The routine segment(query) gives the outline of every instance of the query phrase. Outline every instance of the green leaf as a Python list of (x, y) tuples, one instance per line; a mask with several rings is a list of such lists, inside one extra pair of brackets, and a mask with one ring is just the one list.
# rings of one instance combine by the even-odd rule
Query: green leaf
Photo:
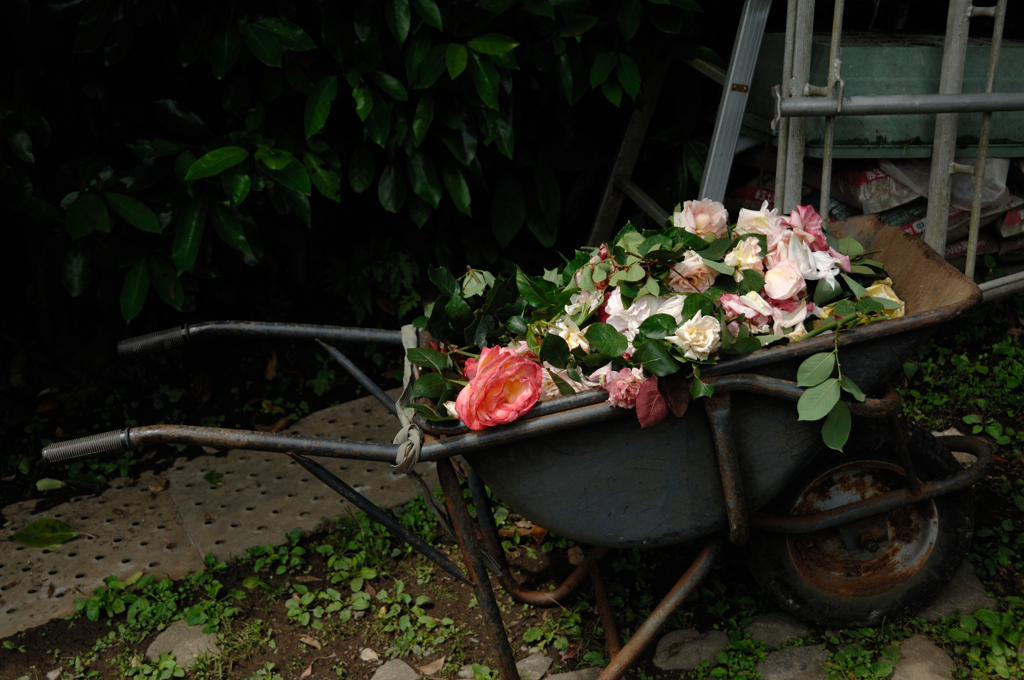
[(418, 398), (422, 397), (430, 399), (438, 399), (444, 394), (448, 387), (448, 381), (445, 376), (439, 373), (429, 373), (421, 376), (414, 384), (412, 391), (412, 398)]
[(302, 28), (288, 20), (277, 17), (260, 19), (257, 23), (274, 34), (285, 48), (296, 51), (306, 51), (316, 49), (316, 44), (312, 39)]
[(217, 203), (213, 203), (210, 207), (210, 217), (217, 235), (228, 245), (244, 254), (250, 254), (251, 250), (235, 211)]
[(513, 175), (504, 175), (498, 181), (491, 205), (491, 226), (494, 237), (503, 248), (509, 244), (514, 237), (521, 229), (526, 219), (525, 199), (519, 178)]
[(197, 258), (206, 216), (206, 210), (204, 202), (200, 199), (196, 199), (187, 204), (182, 210), (178, 218), (172, 249), (172, 257), (178, 273), (190, 270)]
[(361, 144), (354, 149), (349, 161), (348, 175), (351, 187), (357, 193), (361, 193), (371, 186), (375, 173), (375, 164), (373, 154), (368, 144)]
[(175, 267), (168, 261), (151, 257), (147, 259), (147, 264), (153, 289), (157, 291), (158, 296), (166, 303), (175, 309), (181, 312), (185, 299), (185, 295), (176, 274)]
[(804, 360), (798, 369), (797, 376), (797, 385), (803, 387), (808, 387), (817, 385), (828, 379), (831, 375), (835, 367), (835, 354), (831, 352), (827, 353), (818, 353), (811, 356)]
[(850, 394), (859, 401), (863, 402), (866, 398), (864, 394), (856, 384), (847, 376), (843, 376), (841, 379), (841, 386), (843, 390)]
[(303, 152), (303, 159), (313, 184), (323, 196), (336, 202), (340, 202), (340, 193), (341, 179), (338, 173), (328, 167), (320, 158), (309, 152)]
[(205, 50), (206, 57), (211, 66), (213, 74), (218, 80), (223, 79), (227, 72), (239, 57), (241, 46), (241, 38), (237, 30), (233, 28), (219, 30), (213, 35)]
[(619, 54), (616, 52), (601, 52), (595, 59), (590, 72), (590, 82), (591, 88), (596, 88), (604, 83), (612, 73), (619, 61)]
[(629, 95), (631, 99), (636, 99), (640, 89), (641, 77), (636, 61), (628, 55), (620, 53), (616, 71), (619, 82), (625, 92)]
[(848, 237), (837, 240), (838, 246), (836, 249), (841, 253), (853, 258), (858, 256), (864, 253), (864, 249), (862, 245), (852, 237)]
[(26, 131), (22, 130), (17, 130), (8, 137), (8, 143), (16, 157), (30, 164), (34, 164), (34, 158), (32, 140)]
[(92, 5), (83, 15), (79, 21), (75, 31), (73, 46), (73, 51), (78, 54), (91, 52), (98, 48), (102, 43), (107, 34), (113, 19), (116, 4), (111, 0), (101, 0)]
[(77, 536), (77, 532), (69, 525), (59, 520), (46, 518), (35, 521), (11, 536), (11, 539), (30, 547), (43, 548), (64, 543)]
[(739, 283), (740, 294), (747, 292), (759, 292), (764, 286), (764, 276), (759, 272), (752, 269), (742, 270), (743, 279)]
[(614, 356), (620, 356), (628, 350), (628, 340), (612, 326), (610, 324), (598, 322), (599, 323), (593, 323), (586, 328), (586, 337), (592, 347), (599, 352)]
[(500, 76), (491, 62), (483, 60), (475, 53), (469, 53), (469, 68), (478, 94), (485, 105), (498, 111), (498, 93), (500, 82)]
[(80, 246), (75, 246), (66, 253), (63, 264), (62, 273), (62, 278), (65, 288), (72, 297), (76, 297), (82, 294), (87, 288), (92, 276), (91, 269), (91, 253)]
[(412, 0), (412, 4), (418, 14), (423, 18), (426, 23), (439, 31), (442, 30), (442, 18), (441, 13), (435, 1), (436, 0)]
[(411, 12), (409, 0), (384, 0), (385, 18), (388, 26), (392, 34), (400, 46), (404, 43), (409, 34), (411, 22)]
[(851, 300), (845, 299), (837, 302), (833, 310), (834, 316), (838, 319), (847, 318), (856, 315), (856, 308), (854, 303)]
[(396, 170), (396, 165), (393, 160), (383, 170), (378, 183), (378, 197), (381, 204), (386, 210), (392, 213), (397, 213), (405, 202), (407, 190), (405, 181), (401, 173)]
[(257, 59), (269, 66), (279, 68), (282, 62), (283, 47), (275, 34), (263, 26), (256, 24), (249, 24), (242, 29), (242, 36), (250, 50)]
[(435, 284), (444, 295), (455, 297), (461, 295), (460, 285), (455, 277), (450, 270), (443, 266), (435, 267), (431, 265), (428, 269), (428, 277), (431, 282)]
[(821, 419), (828, 415), (838, 401), (841, 391), (839, 379), (831, 379), (806, 389), (798, 401), (797, 407), (800, 421), (812, 421)]
[(571, 60), (568, 54), (564, 53), (556, 57), (555, 66), (557, 81), (561, 93), (570, 104), (573, 102), (573, 90), (574, 84)]
[(137, 316), (143, 308), (150, 284), (150, 275), (144, 259), (140, 259), (129, 271), (125, 278), (120, 297), (120, 308), (123, 316), (128, 323)]
[(383, 148), (391, 129), (391, 114), (386, 101), (379, 95), (375, 92), (371, 92), (372, 102), (372, 108), (366, 120), (366, 129), (369, 134), (370, 139)]
[(203, 45), (209, 36), (211, 28), (211, 13), (201, 13), (196, 22), (192, 24), (179, 46), (178, 59), (183, 67), (187, 67), (199, 57), (203, 50)]
[(311, 192), (311, 184), (309, 176), (304, 166), (298, 161), (293, 159), (281, 170), (276, 170), (262, 166), (260, 170), (282, 185), (304, 195), (309, 195)]
[(104, 196), (115, 212), (132, 225), (143, 231), (160, 234), (161, 232), (156, 214), (146, 205), (135, 199), (121, 194), (110, 192), (103, 192)]
[(658, 339), (663, 339), (667, 336), (674, 333), (679, 326), (674, 317), (667, 314), (654, 314), (646, 319), (639, 327), (637, 337), (642, 340), (647, 338)]
[(448, 356), (436, 350), (428, 348), (409, 348), (407, 351), (407, 356), (410, 362), (417, 365), (427, 367), (439, 372), (442, 372), (450, 367)]
[(497, 136), (496, 143), (499, 151), (510, 160), (513, 160), (514, 146), (514, 130), (512, 125), (505, 112), (500, 112), (497, 118), (496, 125)]
[[(304, 118), (304, 123), (307, 140), (323, 128), (329, 115), (332, 104), (337, 95), (337, 76), (332, 75), (320, 79), (311, 92), (306, 103)], [(358, 111), (358, 99), (357, 102), (357, 112), (362, 120), (367, 116)]]
[(639, 27), (642, 13), (642, 4), (641, 0), (624, 0), (620, 8), (618, 15), (618, 22), (622, 35), (627, 41), (632, 39), (635, 35)]
[(863, 286), (846, 274), (842, 272), (841, 276), (845, 282), (846, 282), (854, 296), (859, 299), (868, 296), (868, 292)]
[(601, 85), (602, 92), (608, 100), (610, 102), (617, 107), (621, 106), (622, 90), (620, 85), (617, 81), (607, 80)]
[(63, 488), (67, 485), (62, 481), (51, 478), (43, 478), (36, 481), (36, 489), (44, 492), (47, 491)]
[(381, 71), (375, 71), (370, 74), (371, 78), (375, 81), (382, 91), (394, 99), (401, 101), (408, 101), (408, 94), (403, 84), (394, 77)]
[(487, 33), (470, 40), (467, 44), (469, 48), (477, 52), (490, 55), (499, 55), (504, 54), (512, 50), (520, 44), (507, 36), (496, 33)]
[(432, 47), (427, 53), (419, 67), (417, 75), (416, 89), (424, 89), (432, 87), (439, 77), (446, 69), (446, 60), (447, 44), (440, 44)]
[(414, 144), (417, 147), (421, 144), (427, 133), (430, 127), (434, 117), (434, 95), (431, 91), (423, 95), (417, 104), (414, 115), (412, 125)]
[(100, 197), (94, 194), (81, 193), (68, 209), (66, 219), (67, 225), (72, 239), (76, 240), (85, 236), (95, 230), (103, 232), (110, 232), (110, 220), (108, 211)]
[(373, 110), (374, 102), (369, 88), (361, 84), (353, 88), (352, 93), (353, 99), (355, 103), (356, 112), (360, 119), (364, 122)]
[(845, 402), (838, 401), (829, 413), (822, 427), (822, 438), (826, 445), (832, 449), (841, 452), (849, 437), (851, 429), (851, 417), (849, 408)]
[(669, 353), (663, 341), (655, 340), (648, 340), (641, 342), (634, 342), (635, 351), (632, 357), (631, 361), (640, 363), (645, 370), (658, 377), (662, 377), (673, 374), (680, 370), (681, 366)]
[(227, 146), (210, 151), (192, 163), (185, 174), (184, 181), (207, 178), (218, 174), (242, 162), (250, 155), (246, 149), (236, 146)]
[(457, 43), (449, 43), (445, 51), (445, 63), (451, 79), (453, 80), (461, 74), (466, 68), (468, 64), (469, 54), (465, 46)]
[(901, 303), (884, 298), (871, 296), (869, 299), (878, 304), (884, 309), (897, 309), (901, 307)]
[(407, 169), (414, 193), (421, 198), (429, 203), (436, 209), (440, 201), (442, 193), (441, 183), (433, 163), (429, 156), (418, 150), (413, 149), (407, 156)]
[(527, 303), (536, 307), (542, 307), (548, 304), (548, 299), (547, 292), (550, 288), (550, 284), (537, 277), (528, 277), (517, 265), (516, 282), (520, 295)]
[(231, 203), (236, 206), (242, 204), (248, 195), (251, 188), (251, 179), (242, 166), (238, 165), (221, 174), (221, 180), (224, 191)]
[(471, 217), (471, 196), (469, 188), (465, 178), (460, 169), (453, 162), (446, 160), (442, 168), (443, 181), (454, 204), (459, 211)]
[(565, 369), (571, 358), (570, 348), (564, 339), (557, 335), (552, 334), (548, 334), (543, 337), (539, 358), (543, 362), (547, 362), (556, 368), (561, 369)]

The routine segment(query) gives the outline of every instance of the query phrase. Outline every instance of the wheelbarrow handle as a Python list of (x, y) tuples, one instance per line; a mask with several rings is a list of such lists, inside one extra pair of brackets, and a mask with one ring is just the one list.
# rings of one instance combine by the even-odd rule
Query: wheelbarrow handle
[(164, 330), (118, 342), (119, 357), (126, 358), (187, 344), (193, 341), (215, 337), (254, 337), (274, 339), (317, 340), (328, 342), (344, 342), (373, 343), (402, 347), (401, 331), (307, 324), (222, 320), (183, 325), (179, 328)]
[(107, 432), (62, 442), (52, 443), (43, 448), (41, 456), (46, 463), (56, 463), (79, 459), (95, 457), (109, 453), (122, 453), (132, 448), (129, 437), (129, 428)]

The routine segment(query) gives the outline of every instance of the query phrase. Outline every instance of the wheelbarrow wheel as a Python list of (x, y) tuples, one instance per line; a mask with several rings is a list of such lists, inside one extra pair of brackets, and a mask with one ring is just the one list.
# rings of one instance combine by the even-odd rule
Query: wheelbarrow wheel
[[(785, 609), (796, 616), (818, 624), (844, 627), (870, 625), (916, 612), (954, 576), (968, 552), (973, 531), (973, 497), (968, 489), (896, 509), (887, 513), (812, 534), (787, 534), (759, 531), (752, 536), (748, 553), (751, 570), (757, 581)], [(805, 515), (843, 505), (887, 490), (906, 487), (906, 480), (892, 432), (871, 423), (856, 426), (843, 454), (823, 453), (766, 509), (770, 512), (787, 515)], [(959, 464), (935, 437), (917, 426), (903, 426), (915, 471), (922, 480), (939, 478), (959, 470)]]

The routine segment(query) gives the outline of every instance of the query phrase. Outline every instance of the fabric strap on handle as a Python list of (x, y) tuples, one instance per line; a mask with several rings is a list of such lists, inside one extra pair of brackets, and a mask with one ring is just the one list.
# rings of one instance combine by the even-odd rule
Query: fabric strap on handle
[(418, 346), (419, 342), (418, 333), (412, 325), (404, 325), (401, 330), (403, 347), (406, 351), (403, 361), (404, 367), (403, 390), (396, 402), (397, 407), (397, 416), (401, 424), (401, 428), (393, 440), (398, 447), (396, 461), (392, 466), (394, 470), (410, 477), (417, 483), (428, 506), (451, 537), (455, 538), (455, 532), (446, 511), (422, 477), (414, 468), (419, 459), (423, 441), (423, 432), (411, 421), (415, 414), (408, 406), (411, 401), (414, 381), (412, 365), (408, 358), (407, 350)]

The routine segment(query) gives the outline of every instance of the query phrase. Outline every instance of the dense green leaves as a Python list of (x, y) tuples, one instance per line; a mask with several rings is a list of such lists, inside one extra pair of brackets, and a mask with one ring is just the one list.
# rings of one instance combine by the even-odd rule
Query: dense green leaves
[(282, 63), (283, 47), (275, 34), (260, 24), (249, 24), (242, 29), (242, 35), (247, 45), (255, 57), (267, 65), (273, 67), (280, 67)]
[(350, 185), (355, 193), (361, 193), (367, 189), (372, 183), (375, 172), (374, 158), (372, 153), (367, 145), (363, 144), (358, 146), (354, 149), (350, 158), (348, 173)]
[(172, 251), (173, 260), (178, 273), (190, 270), (196, 260), (201, 242), (206, 216), (206, 209), (202, 200), (196, 199), (185, 205), (178, 217), (176, 225)]
[(521, 229), (526, 219), (525, 201), (521, 181), (515, 175), (506, 175), (499, 179), (491, 204), (491, 222), (492, 232), (495, 238), (501, 246), (507, 245)]
[(218, 80), (223, 78), (239, 57), (241, 46), (241, 38), (239, 33), (232, 28), (219, 30), (215, 33), (206, 47), (205, 53), (214, 75)]
[[(337, 76), (331, 76), (323, 77), (316, 85), (307, 100), (304, 117), (304, 125), (307, 138), (311, 137), (321, 130), (326, 123), (333, 102), (337, 95)], [(360, 114), (360, 119), (365, 119), (365, 115)]]
[(437, 30), (441, 30), (443, 26), (441, 13), (435, 1), (436, 0), (412, 0), (412, 5), (425, 22)]
[(499, 55), (504, 54), (512, 50), (520, 44), (507, 36), (496, 33), (488, 33), (479, 36), (467, 42), (468, 47), (483, 54), (494, 55)]
[(209, 209), (209, 215), (217, 235), (228, 245), (244, 254), (249, 254), (251, 250), (241, 225), (235, 212), (229, 208), (214, 202)]
[(417, 150), (414, 150), (407, 155), (407, 169), (414, 193), (422, 199), (430, 203), (432, 207), (436, 209), (440, 201), (442, 193), (441, 183), (433, 163), (429, 156)]
[(110, 232), (110, 220), (108, 211), (100, 198), (94, 194), (82, 193), (77, 198), (70, 206), (67, 213), (67, 225), (73, 241), (79, 239), (95, 230), (103, 232)]
[(409, 0), (384, 0), (385, 16), (389, 28), (399, 45), (403, 44), (408, 36), (411, 24), (411, 10)]
[(466, 68), (468, 63), (469, 55), (467, 48), (463, 45), (456, 43), (450, 43), (445, 50), (445, 61), (447, 69), (452, 80), (458, 77)]
[(485, 105), (493, 109), (498, 109), (498, 90), (500, 82), (500, 76), (492, 63), (484, 60), (478, 55), (474, 53), (469, 53), (469, 69), (478, 94)]

